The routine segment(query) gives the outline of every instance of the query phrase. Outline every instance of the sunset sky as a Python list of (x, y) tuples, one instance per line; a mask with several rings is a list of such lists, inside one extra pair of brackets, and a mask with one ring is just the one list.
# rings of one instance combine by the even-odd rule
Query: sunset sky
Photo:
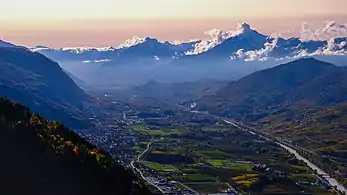
[(234, 29), (238, 21), (246, 21), (259, 31), (267, 33), (279, 32), (290, 35), (298, 35), (301, 23), (305, 21), (315, 23), (331, 20), (346, 23), (347, 17), (346, 9), (347, 5), (347, 0), (45, 0), (0, 0), (0, 39), (27, 46), (44, 45), (55, 47), (76, 46), (104, 46), (117, 45), (126, 39), (135, 35), (140, 36), (150, 36), (170, 40), (187, 40), (195, 38), (204, 38), (204, 31), (213, 28)]

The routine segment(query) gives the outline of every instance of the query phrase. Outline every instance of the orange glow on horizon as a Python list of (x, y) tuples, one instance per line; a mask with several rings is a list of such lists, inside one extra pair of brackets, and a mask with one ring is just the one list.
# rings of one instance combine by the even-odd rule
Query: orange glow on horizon
[(238, 21), (246, 21), (259, 30), (265, 32), (277, 32), (283, 30), (290, 30), (295, 31), (303, 21), (318, 19), (322, 21), (330, 19), (346, 22), (347, 14), (345, 10), (347, 4), (346, 0), (268, 0), (197, 0), (87, 0), (51, 0), (47, 1), (37, 0), (0, 0), (0, 38), (20, 44), (32, 46), (36, 44), (42, 44), (56, 47), (73, 46), (106, 46), (118, 44), (128, 38), (135, 36), (153, 36), (161, 39), (176, 40), (184, 40), (204, 37), (204, 31), (212, 28), (233, 29)]

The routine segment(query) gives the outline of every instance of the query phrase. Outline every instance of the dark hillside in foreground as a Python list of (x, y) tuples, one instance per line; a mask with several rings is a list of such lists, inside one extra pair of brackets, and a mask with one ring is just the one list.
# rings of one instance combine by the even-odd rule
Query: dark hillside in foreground
[(61, 123), (48, 121), (36, 114), (31, 114), (29, 109), (19, 104), (0, 97), (0, 148), (2, 148), (0, 166), (0, 186), (1, 194), (12, 195), (34, 194), (39, 195), (102, 195), (145, 194), (151, 194), (141, 181), (142, 180), (138, 180), (131, 170), (127, 170), (123, 166), (116, 163), (111, 156), (99, 150), (72, 131), (66, 128)]

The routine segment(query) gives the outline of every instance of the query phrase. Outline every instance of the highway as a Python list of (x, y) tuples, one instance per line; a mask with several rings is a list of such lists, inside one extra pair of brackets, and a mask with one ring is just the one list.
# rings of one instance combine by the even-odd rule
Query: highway
[[(143, 180), (147, 182), (154, 187), (160, 191), (161, 193), (165, 194), (166, 192), (156, 184), (155, 180), (151, 180), (152, 177), (145, 177), (141, 170), (135, 167), (134, 162), (135, 164), (135, 161), (132, 161), (131, 164), (132, 169), (138, 172)], [(156, 142), (163, 140), (163, 138), (160, 139), (152, 142), (150, 142), (148, 143), (146, 149), (137, 157), (136, 162), (143, 162), (141, 159), (149, 150), (151, 145)], [(192, 194), (199, 194), (198, 192), (180, 182), (176, 182), (188, 190), (192, 192)]]
[[(160, 188), (157, 184), (150, 180), (150, 178), (144, 176), (141, 170), (140, 170), (134, 166), (135, 161), (131, 161), (131, 165), (132, 169), (138, 172), (143, 180), (147, 182), (151, 185), (157, 189), (162, 193), (164, 194), (165, 192), (164, 190)], [(137, 157), (136, 162), (140, 162), (142, 157), (150, 148), (151, 144), (152, 144), (157, 141), (152, 141), (154, 142), (150, 142), (147, 144), (147, 148)], [(158, 141), (162, 140), (163, 138), (160, 139), (160, 140), (156, 140)]]
[(300, 155), (297, 151), (298, 150), (304, 150), (315, 154), (314, 152), (310, 151), (298, 146), (294, 145), (289, 142), (279, 138), (273, 137), (274, 136), (268, 137), (271, 135), (259, 131), (249, 127), (244, 128), (244, 125), (238, 124), (236, 122), (228, 120), (229, 119), (223, 119), (223, 121), (236, 127), (242, 130), (245, 130), (254, 135), (257, 135), (269, 141), (273, 141), (277, 143), (277, 144), (291, 153), (298, 159), (304, 161), (312, 170), (316, 170), (317, 172), (317, 177), (321, 177), (324, 176), (324, 178), (329, 184), (332, 188), (336, 186), (338, 190), (347, 194), (347, 189), (335, 179), (331, 177), (324, 171), (314, 164), (307, 159)]
[(297, 145), (293, 145), (290, 141), (275, 137), (274, 136), (270, 134), (253, 128), (246, 125), (242, 123), (237, 122), (233, 120), (213, 115), (206, 112), (195, 111), (191, 111), (189, 112), (207, 115), (224, 121), (224, 122), (233, 126), (241, 130), (246, 131), (254, 135), (256, 135), (266, 140), (275, 142), (276, 143), (283, 148), (294, 155), (297, 159), (302, 160), (313, 170), (317, 170), (317, 176), (326, 180), (330, 186), (334, 189), (335, 185), (338, 190), (347, 194), (347, 189), (340, 183), (335, 179), (331, 177), (327, 173), (317, 166), (302, 156), (298, 153), (299, 150), (304, 151), (310, 153), (314, 155), (318, 155), (318, 154), (312, 151), (306, 149)]
[(187, 186), (180, 182), (178, 182), (179, 184), (189, 190), (194, 194), (200, 195), (199, 194), (199, 193), (191, 188)]
[(147, 153), (150, 148), (151, 144), (155, 142), (150, 142), (147, 144), (147, 148), (138, 156), (137, 161), (138, 162), (139, 162), (144, 154)]
[(338, 190), (347, 194), (347, 192), (346, 188), (335, 179), (329, 176), (328, 174), (318, 167), (303, 157), (294, 150), (286, 146), (279, 143), (279, 144), (289, 152), (295, 155), (297, 159), (304, 161), (310, 168), (317, 171), (319, 177), (321, 177), (322, 174), (324, 178), (325, 178), (330, 185), (331, 186), (336, 186)]

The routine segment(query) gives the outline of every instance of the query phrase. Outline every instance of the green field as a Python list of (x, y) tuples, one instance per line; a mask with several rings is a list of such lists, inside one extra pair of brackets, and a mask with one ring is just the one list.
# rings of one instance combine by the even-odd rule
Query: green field
[[(154, 170), (164, 178), (180, 182), (203, 194), (210, 193), (217, 193), (228, 188), (227, 183), (240, 190), (254, 194), (261, 194), (283, 192), (290, 191), (294, 194), (298, 194), (303, 191), (319, 195), (327, 195), (323, 189), (305, 184), (297, 183), (300, 181), (306, 181), (313, 182), (317, 179), (311, 173), (310, 169), (303, 164), (293, 160), (294, 158), (285, 151), (279, 149), (277, 145), (273, 145), (263, 140), (250, 138), (249, 134), (218, 125), (209, 124), (205, 126), (200, 125), (183, 127), (174, 125), (165, 128), (147, 125), (135, 125), (129, 129), (142, 139), (132, 149), (138, 154), (146, 148), (148, 142), (155, 142), (150, 146), (150, 150), (143, 157), (145, 165)], [(253, 169), (253, 162), (266, 165), (269, 170), (261, 169)], [(284, 178), (275, 173), (284, 172), (288, 174), (288, 177)], [(179, 134), (179, 137), (170, 135)], [(183, 187), (178, 185), (178, 188)]]
[(315, 182), (317, 178), (316, 177), (315, 175), (311, 174), (294, 174), (292, 175), (293, 179), (295, 179), (297, 181), (302, 181)]
[(171, 172), (179, 170), (174, 166), (172, 165), (165, 165), (157, 163), (151, 162), (144, 162), (144, 164), (150, 168), (155, 170), (159, 172)]
[(147, 127), (143, 125), (132, 125), (134, 126), (130, 126), (129, 128), (136, 131), (147, 131), (148, 127)]
[(220, 159), (208, 159), (207, 162), (213, 166), (217, 168), (228, 169), (233, 170), (244, 171), (248, 171), (252, 170), (253, 166), (251, 163), (247, 163), (231, 162), (230, 160)]
[(181, 134), (181, 131), (176, 129), (173, 129), (169, 130), (150, 130), (147, 132), (151, 135), (153, 135), (166, 136), (176, 134)]
[(143, 125), (132, 125), (134, 126), (130, 126), (129, 129), (136, 131), (144, 132), (150, 134), (148, 135), (159, 136), (166, 136), (176, 134), (181, 134), (183, 133), (182, 130), (176, 129), (161, 130), (159, 129), (151, 129), (147, 126)]
[(181, 176), (180, 175), (180, 179), (181, 179), (187, 182), (211, 182), (216, 181), (217, 178), (213, 176), (205, 174), (199, 173), (195, 173), (197, 174), (188, 174)]
[(219, 150), (213, 149), (208, 149), (204, 150), (199, 150), (195, 151), (195, 154), (202, 156), (204, 156), (206, 158), (225, 158), (230, 156), (229, 154)]
[(179, 169), (183, 172), (188, 173), (186, 174), (191, 173), (196, 173), (200, 171), (193, 166), (184, 166), (186, 167), (182, 167)]
[(194, 184), (188, 183), (184, 184), (190, 187), (198, 192), (199, 192), (202, 194), (212, 193), (211, 194), (219, 193), (229, 188), (225, 183), (218, 182), (212, 183), (206, 183), (202, 182), (201, 184), (195, 183)]
[(230, 131), (230, 128), (221, 127), (211, 126), (205, 126), (201, 128), (203, 129), (201, 130), (208, 132), (221, 132)]
[(308, 167), (302, 166), (292, 165), (290, 166), (300, 171), (307, 171), (310, 169)]
[(343, 185), (347, 185), (347, 179), (344, 179), (342, 183)]

